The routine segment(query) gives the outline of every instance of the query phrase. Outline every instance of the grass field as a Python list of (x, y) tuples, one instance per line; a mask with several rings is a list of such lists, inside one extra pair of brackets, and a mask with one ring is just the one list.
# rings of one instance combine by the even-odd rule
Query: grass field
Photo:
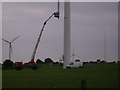
[(40, 64), (39, 69), (35, 70), (28, 69), (24, 69), (20, 71), (12, 70), (3, 70), (2, 75), (3, 73), (3, 80), (2, 84), (3, 88), (81, 88), (81, 80), (86, 80), (86, 84), (87, 88), (117, 88), (118, 86), (118, 64), (115, 63), (109, 64), (102, 63), (98, 64), (94, 64), (88, 63), (90, 64), (85, 64), (83, 68), (79, 68), (63, 69), (61, 65), (57, 64), (49, 65), (41, 65)]

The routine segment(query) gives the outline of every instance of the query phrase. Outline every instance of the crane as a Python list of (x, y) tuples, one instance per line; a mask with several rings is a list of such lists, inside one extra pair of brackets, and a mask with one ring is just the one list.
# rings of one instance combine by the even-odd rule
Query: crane
[(45, 22), (44, 22), (41, 30), (39, 34), (39, 37), (38, 38), (35, 46), (33, 52), (30, 63), (30, 65), (33, 69), (33, 67), (36, 68), (36, 63), (34, 61), (36, 53), (39, 43), (41, 39), (41, 37), (43, 33), (45, 26), (47, 23), (53, 16), (59, 19), (60, 15), (59, 6), (59, 0), (58, 1), (58, 8), (57, 12), (52, 13), (52, 16), (51, 14)]

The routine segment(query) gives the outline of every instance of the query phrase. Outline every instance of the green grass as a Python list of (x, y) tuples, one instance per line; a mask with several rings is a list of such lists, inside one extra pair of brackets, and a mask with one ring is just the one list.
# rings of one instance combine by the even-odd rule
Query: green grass
[(41, 65), (40, 64), (39, 69), (35, 70), (28, 69), (24, 69), (20, 71), (12, 70), (3, 70), (3, 83), (2, 81), (3, 88), (81, 88), (81, 80), (86, 80), (87, 86), (87, 88), (117, 88), (118, 86), (118, 64), (106, 64), (102, 63), (104, 64), (87, 64), (83, 67), (85, 68), (79, 68), (73, 69), (75, 68), (67, 69), (63, 69), (62, 66), (58, 65)]

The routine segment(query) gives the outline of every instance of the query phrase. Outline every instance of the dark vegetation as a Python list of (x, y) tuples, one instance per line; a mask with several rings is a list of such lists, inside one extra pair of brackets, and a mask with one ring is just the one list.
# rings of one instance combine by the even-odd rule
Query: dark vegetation
[(36, 63), (39, 64), (43, 64), (45, 62), (41, 61), (43, 60), (37, 59)]
[(45, 61), (45, 63), (53, 63), (53, 60), (50, 58), (46, 58)]
[[(2, 70), (4, 70), (15, 69), (14, 66), (16, 62), (15, 63), (12, 61), (7, 59), (3, 62), (2, 66)], [(56, 64), (60, 64), (62, 67), (63, 63), (59, 62), (54, 62), (51, 58), (47, 58), (43, 61), (39, 59), (36, 60), (36, 62), (38, 65), (39, 67), (39, 64), (50, 64), (48, 65)], [(90, 63), (94, 63), (92, 64), (97, 63), (107, 63), (107, 62), (103, 60), (98, 59), (95, 61), (91, 61), (87, 62), (89, 61), (83, 62), (84, 65)], [(20, 70), (22, 69), (20, 68), (24, 69), (22, 68), (26, 69), (31, 68), (29, 66), (29, 62), (25, 63), (24, 63), (22, 67), (18, 68), (19, 71)], [(116, 61), (113, 61), (108, 63), (120, 63), (120, 61), (114, 62)], [(35, 71), (37, 69), (35, 66)], [(17, 69), (16, 69), (16, 70), (17, 70)]]
[(12, 69), (13, 68), (13, 64), (14, 64), (12, 61), (7, 59), (7, 61), (6, 59), (3, 63), (2, 69), (4, 70), (8, 69)]

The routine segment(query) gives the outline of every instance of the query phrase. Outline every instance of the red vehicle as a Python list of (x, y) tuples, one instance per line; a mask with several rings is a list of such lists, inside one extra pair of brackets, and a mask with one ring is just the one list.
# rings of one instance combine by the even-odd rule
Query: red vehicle
[(19, 70), (23, 69), (23, 64), (22, 63), (24, 62), (15, 62), (14, 67), (16, 70)]
[(34, 70), (36, 70), (38, 68), (37, 63), (32, 60), (29, 62), (29, 67)]

